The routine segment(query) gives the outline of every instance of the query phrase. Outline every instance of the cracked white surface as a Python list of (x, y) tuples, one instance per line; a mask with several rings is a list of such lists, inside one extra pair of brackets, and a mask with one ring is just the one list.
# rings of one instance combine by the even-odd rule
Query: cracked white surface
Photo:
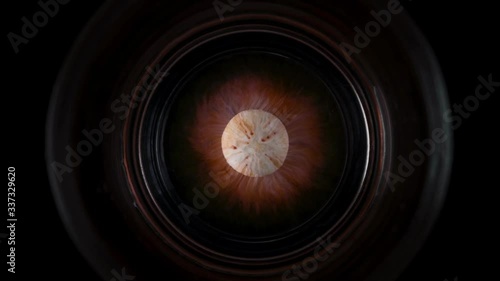
[(233, 169), (242, 174), (251, 177), (261, 177), (272, 174), (282, 166), (286, 158), (289, 147), (289, 140), (287, 131), (284, 125), (277, 117), (270, 113), (262, 110), (245, 110), (233, 117), (227, 125), (223, 133), (221, 141), (222, 149), (225, 158), (227, 162)]

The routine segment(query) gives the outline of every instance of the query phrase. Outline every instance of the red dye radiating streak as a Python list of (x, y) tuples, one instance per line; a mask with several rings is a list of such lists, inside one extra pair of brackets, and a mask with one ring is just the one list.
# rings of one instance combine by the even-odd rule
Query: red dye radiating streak
[[(324, 163), (324, 154), (322, 150), (327, 144), (322, 135), (322, 126), (317, 108), (311, 98), (301, 94), (300, 89), (284, 86), (284, 83), (277, 83), (256, 75), (242, 75), (226, 82), (207, 94), (201, 103), (197, 105), (195, 119), (191, 129), (190, 140), (193, 149), (199, 153), (203, 165), (208, 169), (207, 173), (221, 186), (219, 196), (223, 196), (228, 205), (239, 205), (244, 211), (256, 214), (291, 207), (300, 199), (300, 195), (313, 187), (313, 183), (318, 171)], [(223, 154), (221, 146), (221, 138), (225, 128), (230, 120), (238, 113), (251, 109), (259, 109), (270, 113), (279, 118), (286, 128), (289, 138), (289, 149), (284, 164), (275, 172), (269, 175), (261, 177), (248, 177), (234, 170), (227, 162)]]

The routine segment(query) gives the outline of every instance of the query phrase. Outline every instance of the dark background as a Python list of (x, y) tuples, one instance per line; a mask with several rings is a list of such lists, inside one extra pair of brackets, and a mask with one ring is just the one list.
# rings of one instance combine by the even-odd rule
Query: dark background
[[(11, 1), (2, 3), (3, 65), (2, 104), (4, 111), (4, 123), (2, 136), (4, 169), (10, 166), (16, 167), (16, 206), (18, 220), (16, 230), (16, 279), (37, 278), (56, 280), (99, 280), (73, 245), (65, 231), (55, 207), (49, 188), (44, 160), (44, 141), (45, 119), (50, 93), (60, 67), (73, 42), (85, 24), (100, 5), (100, 1), (73, 0), (69, 4), (61, 5), (59, 13), (47, 23), (28, 44), (21, 45), (19, 53), (15, 54), (6, 35), (10, 32), (20, 33), (22, 16), (30, 17), (40, 9), (36, 1)], [(471, 115), (455, 133), (455, 151), (454, 166), (449, 193), (440, 219), (424, 247), (399, 281), (426, 280), (430, 281), (459, 280), (479, 280), (478, 276), (487, 266), (482, 262), (489, 246), (486, 242), (493, 223), (483, 223), (481, 216), (492, 212), (489, 201), (494, 200), (492, 190), (497, 184), (487, 181), (488, 175), (495, 175), (494, 166), (486, 163), (495, 157), (493, 130), (498, 128), (494, 102), (499, 102), (495, 92), (491, 98), (481, 103), (479, 109)], [(500, 81), (498, 53), (498, 25), (494, 20), (496, 16), (494, 4), (486, 5), (487, 1), (476, 1), (460, 4), (450, 1), (413, 1), (403, 3), (429, 40), (440, 62), (449, 90), (450, 104), (461, 103), (465, 97), (473, 94), (478, 82), (477, 77), (493, 74), (493, 80)], [(5, 260), (7, 241), (1, 238), (1, 261)], [(7, 270), (4, 262), (1, 275)], [(6, 233), (2, 226), (0, 233)]]

